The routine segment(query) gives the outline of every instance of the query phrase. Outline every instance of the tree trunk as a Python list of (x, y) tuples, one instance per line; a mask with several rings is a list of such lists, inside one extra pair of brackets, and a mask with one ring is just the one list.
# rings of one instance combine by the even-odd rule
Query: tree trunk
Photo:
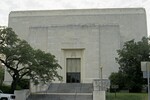
[(17, 80), (13, 80), (11, 86), (11, 88), (10, 93), (13, 94), (14, 94), (14, 92), (17, 86)]
[(14, 92), (16, 88), (19, 81), (19, 74), (14, 74), (13, 77), (13, 81), (12, 81), (10, 93), (14, 94)]

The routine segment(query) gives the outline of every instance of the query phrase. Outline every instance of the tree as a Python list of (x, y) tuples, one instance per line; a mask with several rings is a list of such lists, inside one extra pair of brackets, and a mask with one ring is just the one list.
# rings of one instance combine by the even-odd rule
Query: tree
[(126, 80), (125, 79), (125, 75), (121, 72), (115, 72), (111, 73), (111, 74), (109, 78), (111, 82), (111, 85), (117, 85), (119, 90), (123, 89), (125, 86), (125, 84), (124, 84)]
[(2, 86), (4, 78), (4, 70), (0, 64), (0, 88)]
[(143, 37), (141, 41), (137, 42), (134, 41), (136, 40), (133, 40), (125, 42), (125, 43), (122, 49), (118, 50), (117, 51), (117, 52), (119, 56), (116, 60), (120, 66), (119, 71), (123, 73), (126, 77), (125, 78), (126, 81), (125, 82), (126, 86), (128, 86), (130, 92), (140, 92), (142, 88), (143, 83), (143, 79), (141, 69), (141, 61), (148, 61), (150, 60), (149, 56), (150, 52), (150, 46), (148, 42), (149, 39), (144, 37)]
[(45, 52), (38, 49), (39, 50), (35, 50), (24, 40), (19, 39), (17, 35), (15, 33), (11, 28), (0, 28), (0, 54), (4, 55), (4, 57), (2, 58), (0, 58), (1, 63), (3, 63), (9, 73), (12, 77), (13, 80), (11, 86), (11, 93), (14, 93), (14, 89), (15, 90), (17, 85), (24, 76), (26, 76), (30, 78), (35, 84), (38, 84), (40, 82), (46, 83), (47, 82), (51, 82), (51, 81), (56, 79), (57, 77), (60, 81), (62, 78), (57, 72), (57, 69), (61, 69), (61, 67), (57, 62), (54, 55), (52, 55), (49, 53), (45, 53)]

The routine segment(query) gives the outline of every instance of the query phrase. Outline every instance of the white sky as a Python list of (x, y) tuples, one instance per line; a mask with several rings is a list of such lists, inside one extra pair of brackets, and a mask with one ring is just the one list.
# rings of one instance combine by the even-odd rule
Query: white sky
[(146, 9), (147, 15), (147, 25), (149, 33), (150, 31), (150, 0), (1, 0), (0, 3), (0, 26), (7, 26), (8, 24), (8, 16), (10, 12), (10, 11), (25, 10), (44, 10), (61, 9), (78, 9), (95, 8), (119, 8), (138, 7), (142, 7)]

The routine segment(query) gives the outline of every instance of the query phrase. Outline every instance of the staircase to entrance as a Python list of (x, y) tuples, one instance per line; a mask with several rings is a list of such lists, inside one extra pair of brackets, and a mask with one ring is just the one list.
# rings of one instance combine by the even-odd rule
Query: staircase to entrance
[(51, 83), (49, 87), (46, 91), (35, 93), (30, 94), (30, 96), (26, 99), (29, 100), (92, 100), (93, 98), (93, 84), (91, 83)]

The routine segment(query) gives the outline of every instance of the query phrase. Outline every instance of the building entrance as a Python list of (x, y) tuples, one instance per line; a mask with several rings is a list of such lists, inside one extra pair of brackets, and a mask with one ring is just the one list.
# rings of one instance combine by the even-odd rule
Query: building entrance
[(67, 71), (66, 76), (66, 82), (69, 83), (80, 83), (81, 77), (81, 59), (79, 58), (67, 58), (66, 61), (66, 71), (67, 69), (66, 73)]

